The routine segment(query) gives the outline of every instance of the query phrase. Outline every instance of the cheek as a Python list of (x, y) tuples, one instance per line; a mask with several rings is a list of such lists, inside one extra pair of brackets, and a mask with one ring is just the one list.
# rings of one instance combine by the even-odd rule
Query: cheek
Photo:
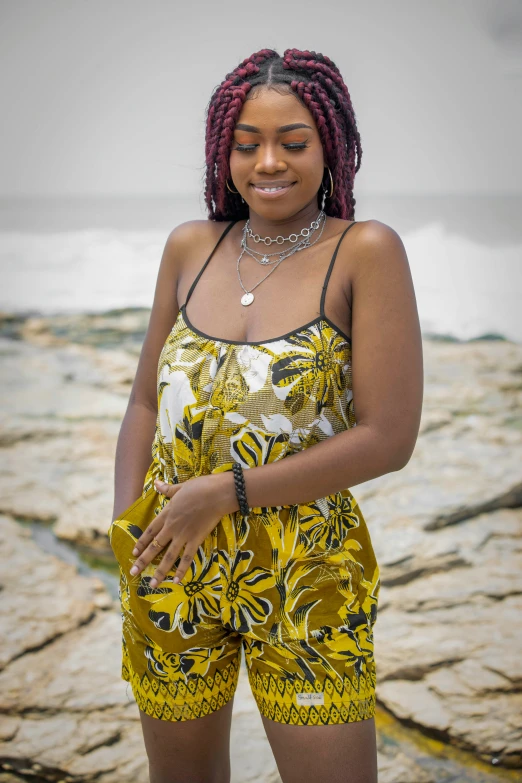
[(255, 154), (249, 157), (248, 153), (232, 153), (230, 156), (229, 163), (232, 179), (236, 177), (239, 179), (247, 173), (251, 171), (253, 164), (254, 166)]
[(312, 141), (310, 147), (304, 151), (289, 154), (288, 159), (288, 163), (299, 175), (304, 182), (311, 183), (316, 183), (321, 181), (324, 170), (324, 154), (321, 144)]
[(321, 152), (307, 158), (306, 165), (302, 164), (297, 170), (304, 184), (312, 190), (319, 190), (324, 174), (324, 169), (323, 156)]
[(317, 147), (313, 152), (309, 159), (310, 172), (313, 171), (315, 175), (322, 178), (324, 170), (325, 165), (323, 152), (322, 147)]

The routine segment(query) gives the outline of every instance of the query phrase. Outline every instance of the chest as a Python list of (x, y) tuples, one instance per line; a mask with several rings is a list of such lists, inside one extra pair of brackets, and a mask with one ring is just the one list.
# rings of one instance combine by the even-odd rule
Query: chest
[[(321, 316), (325, 316), (346, 338), (351, 336), (351, 278), (345, 264), (339, 263), (329, 271), (332, 246), (329, 242), (319, 251), (296, 254), (277, 265), (264, 266), (248, 256), (243, 256), (238, 264), (239, 253), (229, 247), (221, 253), (217, 251), (212, 263), (201, 270), (201, 259), (188, 258), (178, 278), (177, 301), (184, 304), (184, 317), (190, 328), (204, 336), (240, 344), (257, 344), (275, 340), (310, 325)], [(253, 300), (247, 307), (240, 302), (246, 291)]]

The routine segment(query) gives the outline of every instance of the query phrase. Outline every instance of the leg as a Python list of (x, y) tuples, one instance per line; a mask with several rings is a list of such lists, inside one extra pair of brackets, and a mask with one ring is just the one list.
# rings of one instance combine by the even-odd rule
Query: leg
[[(130, 684), (138, 706), (152, 783), (230, 783), (229, 739), (233, 699), (241, 658), (240, 637), (222, 626), (219, 609), (220, 585), (218, 565), (212, 552), (210, 539), (200, 546), (189, 571), (180, 584), (174, 584), (170, 573), (158, 588), (150, 588), (151, 572), (145, 572), (135, 577), (130, 576), (129, 565), (133, 562), (129, 555), (136, 537), (116, 527), (120, 539), (113, 539), (120, 564), (120, 587), (122, 611), (122, 678)], [(128, 522), (142, 530), (149, 518), (137, 515)]]
[(264, 725), (283, 783), (316, 783), (323, 780), (329, 783), (377, 783), (377, 755), (375, 721), (373, 717), (368, 719), (343, 724), (320, 726), (298, 726), (281, 724), (262, 716)]
[(175, 722), (154, 718), (139, 710), (146, 749), (149, 762), (150, 783), (230, 783), (230, 764), (229, 745), (233, 698), (226, 705), (212, 714), (199, 718)]

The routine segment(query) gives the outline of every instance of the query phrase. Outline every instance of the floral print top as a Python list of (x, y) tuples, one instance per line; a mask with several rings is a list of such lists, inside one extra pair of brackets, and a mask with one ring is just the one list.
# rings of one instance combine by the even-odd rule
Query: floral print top
[(186, 304), (211, 255), (196, 278), (161, 351), (158, 366), (158, 414), (152, 452), (153, 461), (145, 479), (144, 494), (158, 476), (168, 483), (179, 483), (196, 476), (230, 470), (235, 460), (246, 469), (279, 460), (348, 428), (356, 426), (351, 373), (351, 340), (323, 313), (326, 288), (341, 241), (353, 223), (343, 232), (331, 260), (321, 298), (320, 316), (287, 334), (258, 343), (238, 343), (205, 334), (192, 325), (186, 314)]

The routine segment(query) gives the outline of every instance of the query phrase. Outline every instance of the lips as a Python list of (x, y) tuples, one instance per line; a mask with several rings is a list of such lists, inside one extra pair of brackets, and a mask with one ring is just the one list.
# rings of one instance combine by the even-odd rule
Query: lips
[[(251, 186), (258, 195), (264, 198), (273, 198), (285, 195), (295, 183), (290, 182), (280, 183), (275, 182), (273, 183), (252, 183)], [(262, 187), (270, 188), (270, 190), (263, 190)], [(275, 190), (271, 190), (272, 188), (276, 188)]]
[(274, 180), (268, 181), (270, 180), (263, 181), (261, 180), (256, 182), (250, 183), (253, 185), (261, 188), (284, 187), (291, 185), (295, 181), (283, 180)]

